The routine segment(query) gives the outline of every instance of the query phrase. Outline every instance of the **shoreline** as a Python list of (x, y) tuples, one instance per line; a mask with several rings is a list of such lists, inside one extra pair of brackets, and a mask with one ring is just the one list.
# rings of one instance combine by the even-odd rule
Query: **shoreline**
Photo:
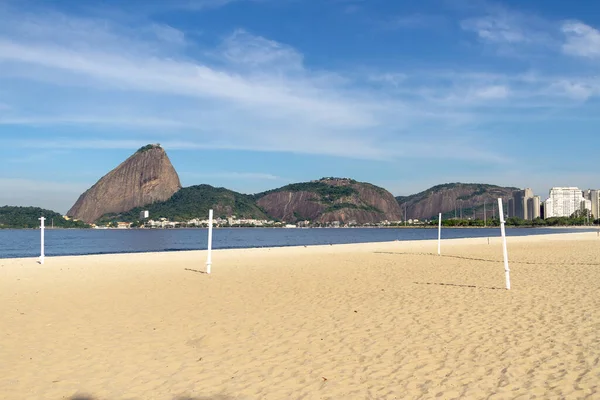
[[(437, 252), (437, 239), (397, 240), (370, 242), (342, 243), (306, 245), (285, 245), (279, 246), (257, 247), (213, 248), (212, 254), (221, 255), (230, 252), (270, 252), (274, 250), (280, 252), (288, 249), (292, 251), (304, 249), (321, 252), (334, 249), (338, 251), (345, 250), (359, 250), (363, 248), (368, 251), (368, 249), (383, 247), (389, 247), (392, 243), (402, 247), (430, 247)], [(192, 255), (196, 253), (207, 254), (208, 249), (200, 249), (196, 250), (175, 250), (105, 253), (61, 255), (55, 256), (45, 254), (45, 261), (66, 258), (103, 257), (120, 256), (130, 257), (139, 256), (165, 256), (172, 254)], [(567, 233), (552, 233), (536, 235), (516, 236), (507, 236), (507, 242), (535, 242), (577, 240), (577, 235), (588, 235), (582, 239), (590, 240), (597, 236), (596, 232), (571, 232)], [(486, 237), (455, 238), (447, 239), (442, 238), (441, 242), (442, 246), (470, 245), (487, 244), (501, 244), (501, 236)], [(0, 262), (8, 260), (24, 261), (39, 260), (39, 256), (29, 257), (0, 258)]]
[[(407, 226), (399, 225), (397, 226), (364, 226), (342, 227), (296, 227), (292, 228), (286, 227), (264, 226), (213, 226), (213, 229), (308, 229), (400, 229), (437, 229), (438, 225), (409, 225)], [(52, 227), (45, 226), (45, 231), (62, 230), (84, 230), (117, 231), (140, 230), (188, 230), (209, 229), (206, 227), (190, 227), (166, 228), (112, 228), (104, 227), (74, 228)], [(568, 225), (544, 226), (525, 225), (521, 226), (511, 225), (506, 225), (506, 229), (600, 229), (599, 225)], [(445, 229), (500, 229), (500, 226), (441, 226)], [(6, 231), (10, 230), (19, 231), (31, 231), (40, 230), (40, 227), (28, 228), (0, 227), (0, 231)]]

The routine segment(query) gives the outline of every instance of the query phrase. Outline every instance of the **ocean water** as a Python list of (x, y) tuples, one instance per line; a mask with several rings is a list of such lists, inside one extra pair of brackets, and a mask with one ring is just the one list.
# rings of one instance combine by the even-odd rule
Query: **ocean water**
[[(162, 229), (152, 230), (146, 229), (116, 230), (46, 229), (45, 234), (45, 256), (51, 256), (168, 251), (202, 250), (207, 248), (207, 229)], [(407, 228), (396, 229), (382, 228), (317, 228), (307, 229), (255, 228), (213, 228), (213, 249), (269, 247), (334, 244), (437, 239), (437, 229)], [(40, 230), (0, 230), (0, 258), (37, 257), (40, 253)], [(500, 236), (500, 228), (443, 228), (442, 239)], [(521, 236), (560, 233), (594, 231), (594, 229), (515, 228), (506, 230), (508, 236)]]

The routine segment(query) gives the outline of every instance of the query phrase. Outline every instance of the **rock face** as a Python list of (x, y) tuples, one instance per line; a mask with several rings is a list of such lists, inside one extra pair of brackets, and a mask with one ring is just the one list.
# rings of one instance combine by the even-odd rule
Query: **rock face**
[(386, 220), (397, 221), (401, 219), (401, 209), (392, 194), (381, 188), (370, 184), (342, 178), (324, 178), (317, 181), (288, 185), (284, 187), (257, 195), (257, 204), (271, 216), (287, 222), (292, 222), (308, 220), (314, 223), (324, 223), (338, 221), (342, 223), (354, 223), (358, 224), (375, 223)]
[(463, 218), (472, 218), (474, 214), (476, 218), (483, 218), (484, 207), (488, 219), (497, 214), (497, 198), (503, 198), (506, 202), (518, 188), (481, 184), (450, 183), (436, 186), (415, 195), (396, 198), (400, 204), (403, 215), (406, 205), (407, 219), (423, 219), (436, 218), (439, 212), (445, 214), (443, 218), (461, 217), (461, 209)]
[(68, 216), (93, 224), (102, 214), (124, 212), (136, 207), (167, 200), (181, 188), (180, 180), (165, 151), (158, 145), (149, 145), (143, 147), (118, 166), (103, 177), (94, 185), (80, 196), (78, 200), (68, 212)]

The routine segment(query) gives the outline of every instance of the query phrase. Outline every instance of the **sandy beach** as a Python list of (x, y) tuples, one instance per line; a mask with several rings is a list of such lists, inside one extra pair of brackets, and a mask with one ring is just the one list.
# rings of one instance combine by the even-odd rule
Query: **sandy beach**
[(512, 290), (505, 290), (500, 239), (496, 238), (444, 240), (440, 258), (435, 241), (378, 243), (328, 246), (214, 251), (212, 275), (202, 273), (207, 255), (204, 251), (46, 258), (44, 266), (31, 259), (0, 259), (0, 399), (67, 399), (114, 400), (137, 399), (196, 400), (219, 399), (561, 399), (600, 398), (600, 239), (595, 232), (509, 238)]

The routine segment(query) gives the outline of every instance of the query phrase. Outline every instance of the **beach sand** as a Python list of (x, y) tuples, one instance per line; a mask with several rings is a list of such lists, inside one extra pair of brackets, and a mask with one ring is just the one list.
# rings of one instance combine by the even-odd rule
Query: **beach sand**
[(600, 398), (600, 238), (594, 233), (509, 238), (512, 290), (505, 290), (500, 238), (447, 240), (442, 243), (442, 257), (437, 256), (436, 241), (381, 243), (265, 249), (213, 251), (212, 275), (204, 274), (205, 251), (47, 258), (43, 266), (34, 259), (0, 259), (0, 399), (22, 399), (194, 399), (509, 399)]

